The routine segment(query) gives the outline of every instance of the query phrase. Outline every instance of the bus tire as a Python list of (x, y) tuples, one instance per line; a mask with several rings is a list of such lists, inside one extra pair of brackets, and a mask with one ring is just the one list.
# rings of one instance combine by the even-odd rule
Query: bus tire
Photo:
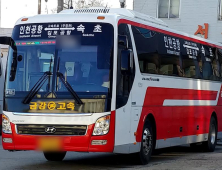
[(66, 154), (66, 152), (44, 152), (44, 154), (45, 158), (49, 161), (61, 161), (65, 158)]
[(148, 120), (147, 120), (144, 125), (143, 131), (142, 135), (141, 144), (140, 152), (139, 152), (137, 157), (139, 162), (139, 164), (144, 164), (142, 165), (148, 164), (149, 161), (151, 157), (153, 151), (154, 145), (153, 146), (154, 142), (154, 138), (152, 125), (150, 121)]
[(207, 152), (214, 152), (217, 142), (217, 123), (215, 117), (211, 117), (210, 125), (209, 130), (208, 139), (207, 141), (202, 143), (203, 150)]

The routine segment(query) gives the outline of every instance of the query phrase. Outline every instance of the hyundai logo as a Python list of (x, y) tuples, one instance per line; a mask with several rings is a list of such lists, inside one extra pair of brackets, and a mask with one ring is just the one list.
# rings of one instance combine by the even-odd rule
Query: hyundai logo
[(45, 127), (45, 132), (48, 133), (52, 134), (56, 132), (56, 128), (54, 127), (47, 127), (46, 129)]

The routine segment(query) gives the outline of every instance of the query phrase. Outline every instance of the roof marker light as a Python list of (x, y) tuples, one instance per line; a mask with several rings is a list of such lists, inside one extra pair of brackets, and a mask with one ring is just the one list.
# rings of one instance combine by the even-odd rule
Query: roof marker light
[(28, 19), (29, 18), (24, 18), (20, 21), (27, 21)]
[(103, 16), (98, 16), (97, 19), (104, 20), (106, 18)]

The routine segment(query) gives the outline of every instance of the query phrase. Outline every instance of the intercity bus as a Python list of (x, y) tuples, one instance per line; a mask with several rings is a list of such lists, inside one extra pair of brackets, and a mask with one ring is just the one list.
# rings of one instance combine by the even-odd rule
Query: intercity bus
[(60, 161), (64, 159), (67, 151), (86, 152), (106, 152), (124, 154), (133, 154), (140, 163), (147, 164), (154, 149), (158, 149), (186, 144), (193, 146), (199, 145), (204, 150), (210, 152), (214, 151), (217, 141), (222, 136), (222, 90), (221, 86), (222, 76), (222, 45), (217, 43), (171, 29), (161, 20), (131, 10), (123, 9), (90, 8), (88, 9), (75, 9), (65, 10), (57, 14), (47, 15), (40, 15), (19, 19), (14, 28), (11, 38), (1, 37), (1, 43), (10, 45), (7, 64), (2, 125), (2, 136), (3, 148), (10, 151), (31, 150), (43, 151), (45, 158), (50, 161)]

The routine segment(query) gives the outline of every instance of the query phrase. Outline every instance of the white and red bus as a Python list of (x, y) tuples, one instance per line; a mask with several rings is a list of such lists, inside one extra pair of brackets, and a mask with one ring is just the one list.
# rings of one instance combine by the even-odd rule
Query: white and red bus
[(161, 20), (126, 9), (113, 9), (91, 8), (93, 9), (65, 10), (58, 14), (48, 15), (40, 15), (21, 19), (16, 23), (11, 38), (1, 38), (1, 43), (10, 45), (7, 65), (3, 117), (2, 140), (4, 149), (13, 151), (26, 150), (43, 150), (46, 160), (55, 161), (63, 160), (67, 151), (90, 152), (106, 152), (128, 154), (134, 153), (140, 162), (144, 164), (148, 163), (153, 150), (156, 149), (186, 144), (193, 146), (199, 144), (205, 151), (214, 151), (216, 144), (222, 133), (222, 91), (221, 87), (222, 73), (222, 45), (217, 43), (176, 31), (169, 28)]

